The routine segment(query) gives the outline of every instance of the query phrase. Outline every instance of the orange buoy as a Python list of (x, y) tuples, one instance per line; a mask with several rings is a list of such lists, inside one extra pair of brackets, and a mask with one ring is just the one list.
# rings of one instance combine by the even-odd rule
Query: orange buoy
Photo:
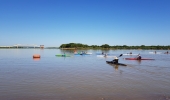
[(39, 54), (35, 54), (34, 53), (33, 58), (40, 58), (40, 55)]

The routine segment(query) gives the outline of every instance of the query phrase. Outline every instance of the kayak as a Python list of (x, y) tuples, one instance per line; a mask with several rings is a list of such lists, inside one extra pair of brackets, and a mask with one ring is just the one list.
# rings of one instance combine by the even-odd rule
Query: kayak
[(106, 55), (111, 55), (113, 54), (103, 53), (105, 54), (100, 53), (96, 53), (96, 55), (103, 55), (108, 54)]
[[(101, 55), (105, 56), (104, 55), (106, 54), (96, 54), (100, 56)], [(113, 54), (112, 54), (108, 54), (106, 55), (113, 56)]]
[(73, 53), (79, 55), (86, 54), (87, 55), (91, 55), (93, 53), (87, 52), (83, 53), (79, 52), (77, 53)]
[(82, 53), (84, 54), (73, 54), (76, 55), (92, 55), (90, 54)]
[(168, 54), (170, 53), (165, 52), (164, 54)]
[(125, 58), (125, 60), (154, 60), (156, 59), (146, 58), (138, 59), (136, 58)]
[(139, 55), (137, 54), (122, 54), (125, 55)]
[(90, 53), (84, 53), (88, 55), (89, 55), (93, 54), (89, 52)]
[(87, 54), (91, 55), (93, 53), (88, 52), (90, 53), (86, 52), (88, 53), (84, 53)]
[(66, 55), (62, 54), (64, 55), (60, 54), (55, 55), (58, 57), (72, 57), (70, 55)]
[(96, 55), (103, 55), (105, 53), (101, 54), (103, 53), (96, 53)]
[(108, 56), (102, 55), (97, 55), (97, 57), (107, 57), (105, 58), (110, 57), (115, 57), (117, 56), (106, 55)]
[(148, 52), (151, 54), (161, 54), (163, 52)]
[(105, 61), (109, 64), (113, 64), (117, 65), (128, 66), (125, 64), (119, 63), (115, 63), (112, 61)]

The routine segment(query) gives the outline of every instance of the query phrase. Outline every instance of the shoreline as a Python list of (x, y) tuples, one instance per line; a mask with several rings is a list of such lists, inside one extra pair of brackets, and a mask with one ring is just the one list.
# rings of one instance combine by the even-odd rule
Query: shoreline
[(117, 48), (119, 49), (111, 48), (58, 48), (56, 47), (57, 48), (53, 47), (49, 48), (51, 47), (43, 48), (4, 48), (0, 47), (0, 49), (54, 49), (67, 50), (170, 50), (170, 49), (130, 49), (120, 48), (121, 49)]

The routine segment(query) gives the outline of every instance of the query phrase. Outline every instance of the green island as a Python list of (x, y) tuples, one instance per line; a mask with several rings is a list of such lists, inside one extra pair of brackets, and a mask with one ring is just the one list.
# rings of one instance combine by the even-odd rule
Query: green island
[(148, 46), (143, 45), (139, 46), (133, 46), (121, 45), (123, 46), (119, 45), (111, 46), (107, 44), (104, 44), (100, 46), (96, 45), (90, 45), (90, 46), (86, 44), (76, 43), (69, 43), (67, 44), (61, 44), (59, 48), (62, 49), (136, 49), (151, 50), (169, 50), (170, 49), (170, 45), (164, 46), (159, 45), (155, 46), (156, 45)]

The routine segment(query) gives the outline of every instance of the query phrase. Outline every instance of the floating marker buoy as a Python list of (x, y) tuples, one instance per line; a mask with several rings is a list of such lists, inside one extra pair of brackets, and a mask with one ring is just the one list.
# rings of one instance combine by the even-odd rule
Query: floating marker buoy
[(40, 55), (39, 54), (35, 54), (34, 53), (33, 58), (40, 58)]

